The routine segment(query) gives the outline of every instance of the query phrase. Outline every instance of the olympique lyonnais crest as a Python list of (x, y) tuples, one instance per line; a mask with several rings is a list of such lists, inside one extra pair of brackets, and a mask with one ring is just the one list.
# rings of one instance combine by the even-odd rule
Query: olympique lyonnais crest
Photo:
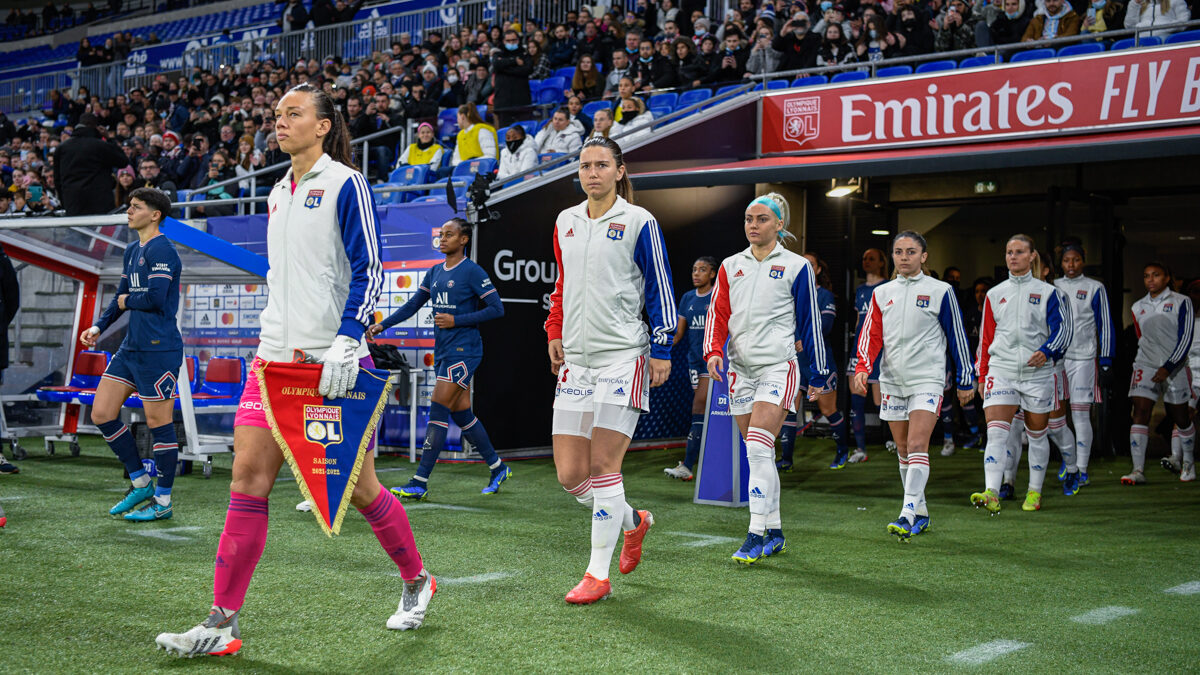
[(778, 279), (782, 279), (784, 274), (785, 268), (784, 266), (772, 265), (769, 274), (770, 278)]
[(1041, 294), (1030, 294), (1028, 299), (1029, 303), (1035, 305), (1039, 305), (1041, 300)]
[(625, 225), (621, 224), (614, 224), (609, 225), (606, 237), (613, 241), (622, 240), (625, 232)]
[(1077, 299), (1081, 300), (1085, 300), (1087, 296), (1087, 291), (1082, 289), (1076, 291)]
[(786, 141), (791, 141), (801, 145), (819, 136), (820, 97), (807, 97), (787, 100), (784, 105), (783, 136)]
[(1174, 304), (1172, 303), (1164, 303), (1163, 308), (1163, 312), (1172, 312), (1173, 310)]
[(304, 202), (304, 208), (314, 209), (320, 206), (324, 191), (321, 189), (313, 189), (309, 190)]
[(317, 392), (322, 365), (306, 363), (268, 362), (254, 372), (259, 381), (264, 410), (273, 435), (290, 467), (304, 497), (312, 506), (312, 511), (323, 531), (329, 536), (339, 533), (367, 449), (380, 419), (391, 389), (387, 372), (360, 368), (355, 388), (345, 397), (333, 400), (326, 399)]
[(928, 308), (930, 305), (930, 295), (918, 295), (916, 301), (916, 306), (919, 308)]

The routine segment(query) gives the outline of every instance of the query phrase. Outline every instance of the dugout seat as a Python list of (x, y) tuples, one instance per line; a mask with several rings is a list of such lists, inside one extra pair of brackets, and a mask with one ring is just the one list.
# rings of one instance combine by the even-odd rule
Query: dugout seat
[[(66, 403), (91, 402), (101, 378), (112, 356), (109, 352), (86, 350), (80, 352), (76, 358), (73, 372), (67, 385), (61, 386), (42, 387), (37, 390), (36, 395), (39, 400), (56, 403)], [(86, 401), (78, 400), (79, 396), (86, 396)]]
[(194, 404), (198, 407), (229, 405), (236, 405), (240, 399), (247, 377), (245, 358), (238, 357), (215, 357), (208, 360), (203, 382), (193, 394)]

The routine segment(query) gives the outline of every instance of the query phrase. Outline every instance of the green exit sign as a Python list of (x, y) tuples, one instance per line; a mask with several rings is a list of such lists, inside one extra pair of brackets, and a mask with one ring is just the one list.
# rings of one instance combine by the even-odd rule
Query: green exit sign
[(994, 193), (998, 190), (997, 184), (993, 181), (981, 181), (975, 183), (974, 190), (976, 194), (987, 194)]

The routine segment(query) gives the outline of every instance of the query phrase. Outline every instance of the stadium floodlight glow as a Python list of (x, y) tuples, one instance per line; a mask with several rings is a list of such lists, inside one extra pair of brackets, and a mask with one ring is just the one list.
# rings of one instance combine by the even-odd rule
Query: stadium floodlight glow
[(889, 230), (879, 229), (870, 230), (872, 235), (882, 236), (886, 236), (890, 234)]
[(827, 197), (842, 198), (861, 190), (861, 178), (853, 178), (840, 180), (835, 178), (831, 180), (831, 189), (826, 192)]

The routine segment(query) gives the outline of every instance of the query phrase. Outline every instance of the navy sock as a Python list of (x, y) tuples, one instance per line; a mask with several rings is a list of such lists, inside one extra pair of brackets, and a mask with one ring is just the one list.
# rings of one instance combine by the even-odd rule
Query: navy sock
[(683, 463), (689, 470), (693, 470), (697, 462), (702, 438), (704, 414), (693, 414), (690, 429), (687, 438), (685, 456)]
[(440, 454), (444, 447), (449, 422), (450, 412), (448, 408), (436, 402), (431, 402), (430, 419), (426, 429), (426, 435), (420, 462), (414, 478), (421, 483), (425, 483), (432, 471)]
[(492, 444), (482, 424), (469, 408), (465, 410), (453, 412), (451, 417), (459, 427), (463, 437), (470, 441), (475, 450), (480, 454), (486, 464), (494, 471), (500, 468), (501, 461)]
[(955, 423), (953, 411), (953, 399), (949, 396), (944, 396), (940, 411), (940, 417), (943, 427), (943, 435), (945, 439), (953, 439), (955, 432)]
[(835, 411), (832, 415), (825, 416), (830, 426), (832, 436), (835, 442), (837, 451), (839, 455), (844, 455), (847, 450), (846, 425), (846, 420), (840, 411)]
[(101, 431), (105, 440), (131, 477), (137, 472), (144, 472), (142, 463), (138, 453), (135, 441), (128, 427), (121, 420), (113, 420), (96, 425)]
[(153, 439), (153, 450), (159, 478), (156, 488), (156, 496), (169, 495), (173, 486), (178, 456), (178, 444), (173, 421), (172, 423), (150, 429)]
[(979, 434), (979, 420), (978, 411), (974, 402), (973, 401), (962, 407), (964, 417), (972, 434)]
[(865, 449), (865, 421), (866, 397), (856, 394), (852, 394), (851, 399), (850, 422), (857, 449)]
[(789, 412), (786, 416), (779, 435), (782, 461), (790, 465), (793, 461), (794, 453), (794, 447), (797, 431), (797, 414), (793, 412)]

